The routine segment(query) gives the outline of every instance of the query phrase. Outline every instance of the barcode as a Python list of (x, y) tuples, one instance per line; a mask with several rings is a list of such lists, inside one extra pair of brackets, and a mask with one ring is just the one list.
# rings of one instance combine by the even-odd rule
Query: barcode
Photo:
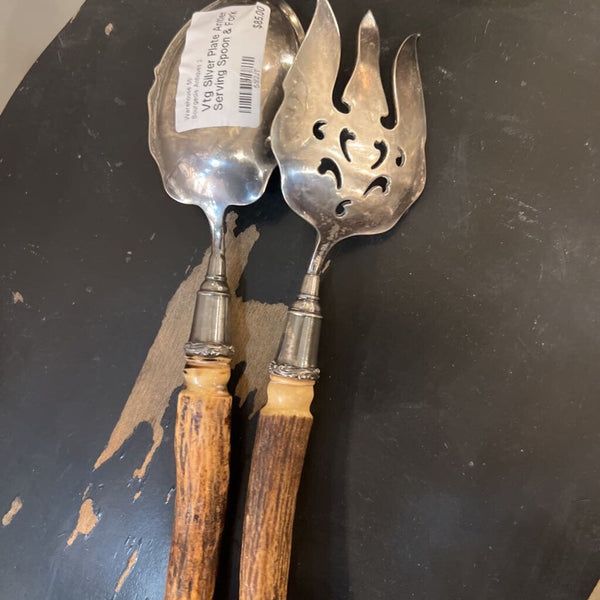
[(255, 57), (244, 56), (241, 61), (239, 87), (239, 104), (238, 109), (239, 113), (252, 113), (253, 88), (253, 79), (254, 73)]

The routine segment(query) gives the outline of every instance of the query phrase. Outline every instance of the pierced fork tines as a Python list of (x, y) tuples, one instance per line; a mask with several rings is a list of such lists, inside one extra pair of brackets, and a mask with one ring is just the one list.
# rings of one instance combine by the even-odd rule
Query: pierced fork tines
[(425, 184), (425, 160), (424, 151), (426, 128), (423, 94), (416, 53), (417, 35), (409, 36), (400, 47), (393, 67), (394, 124), (390, 129), (382, 124), (382, 118), (388, 116), (389, 110), (379, 72), (379, 32), (372, 13), (368, 12), (360, 24), (356, 66), (342, 96), (342, 102), (348, 109), (347, 114), (336, 110), (332, 98), (340, 62), (340, 34), (334, 14), (326, 0), (318, 0), (314, 18), (294, 64), (284, 83), (285, 97), (272, 126), (272, 145), (282, 173), (282, 186), (284, 197), (293, 210), (314, 226), (320, 234), (310, 272), (319, 273), (325, 255), (334, 244), (348, 236), (380, 233), (392, 227), (419, 196)]

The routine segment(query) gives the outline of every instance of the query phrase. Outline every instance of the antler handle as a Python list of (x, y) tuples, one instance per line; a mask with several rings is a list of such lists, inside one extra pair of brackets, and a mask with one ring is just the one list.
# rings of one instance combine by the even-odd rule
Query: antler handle
[(184, 374), (186, 386), (179, 395), (175, 436), (175, 448), (177, 487), (175, 506), (175, 517), (165, 596), (165, 600), (212, 600), (215, 586), (220, 541), (224, 523), (229, 477), (231, 405), (232, 400), (227, 390), (227, 383), (230, 377), (230, 358), (205, 359), (199, 358), (189, 358)]
[(313, 398), (315, 381), (292, 379), (272, 374), (267, 393), (268, 397), (267, 403), (260, 412), (252, 458), (244, 525), (240, 578), (240, 600), (286, 600), (293, 526), (297, 494), (310, 431), (313, 419), (309, 409)]
[(310, 407), (314, 394), (314, 386), (319, 372), (316, 366), (321, 317), (318, 295), (319, 275), (305, 275), (299, 296), (288, 311), (286, 324), (276, 361), (271, 364), (270, 382), (267, 391), (267, 403), (260, 412), (252, 457), (243, 534), (240, 579), (240, 600), (286, 600), (293, 525), (297, 494), (312, 421)]

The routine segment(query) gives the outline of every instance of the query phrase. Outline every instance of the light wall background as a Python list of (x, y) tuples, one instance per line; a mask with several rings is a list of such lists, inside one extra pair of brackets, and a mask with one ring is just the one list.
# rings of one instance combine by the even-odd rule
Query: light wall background
[(72, 16), (76, 14), (84, 0), (0, 0), (0, 113), (29, 69), (47, 46)]

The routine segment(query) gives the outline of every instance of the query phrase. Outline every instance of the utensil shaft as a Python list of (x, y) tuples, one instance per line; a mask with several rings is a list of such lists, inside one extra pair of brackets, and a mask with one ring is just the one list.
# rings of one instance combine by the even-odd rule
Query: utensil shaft
[(268, 398), (267, 403), (260, 412), (252, 457), (244, 526), (240, 575), (240, 600), (286, 600), (294, 516), (298, 489), (313, 418), (309, 409), (313, 396), (314, 380), (297, 380), (272, 374), (267, 392)]
[(205, 359), (200, 358), (190, 359), (184, 372), (186, 387), (179, 395), (175, 439), (175, 451), (177, 478), (174, 524), (165, 596), (165, 600), (212, 600), (216, 579), (219, 549), (224, 523), (229, 477), (231, 398), (226, 387), (230, 376), (229, 358)]

